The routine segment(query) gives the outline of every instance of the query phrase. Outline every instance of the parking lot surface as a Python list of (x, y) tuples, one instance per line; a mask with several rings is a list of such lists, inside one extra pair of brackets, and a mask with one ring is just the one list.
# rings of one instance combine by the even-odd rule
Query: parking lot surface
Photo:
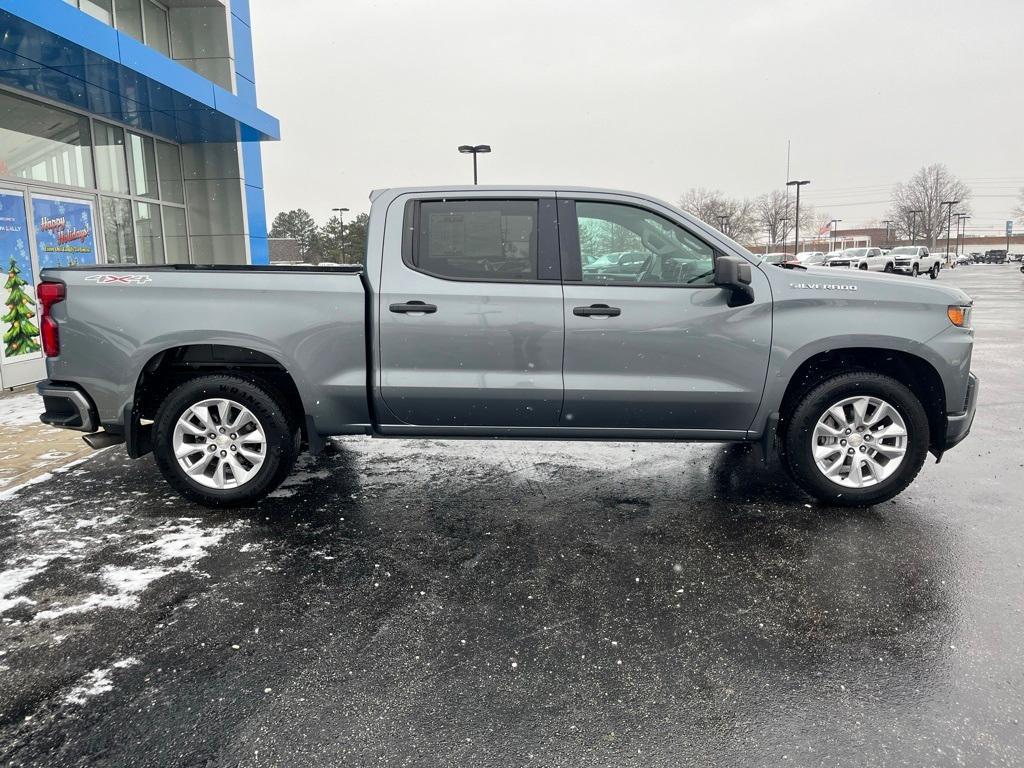
[(1024, 276), (1013, 266), (978, 265), (941, 273), (939, 280), (961, 286), (977, 300), (974, 369), (983, 383), (974, 433), (892, 502), (864, 511), (821, 507), (743, 447), (710, 445), (340, 440), (256, 509), (215, 515), (170, 494), (150, 459), (131, 463), (115, 448), (0, 502), (0, 764), (17, 766), (640, 765), (1024, 765), (1024, 534), (1021, 526), (1024, 459)]

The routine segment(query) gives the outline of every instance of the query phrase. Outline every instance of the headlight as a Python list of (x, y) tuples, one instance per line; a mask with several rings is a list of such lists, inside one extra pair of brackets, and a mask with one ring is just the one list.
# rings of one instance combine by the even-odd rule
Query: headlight
[(950, 305), (947, 310), (947, 315), (951, 323), (957, 327), (966, 328), (970, 328), (971, 312), (971, 305)]

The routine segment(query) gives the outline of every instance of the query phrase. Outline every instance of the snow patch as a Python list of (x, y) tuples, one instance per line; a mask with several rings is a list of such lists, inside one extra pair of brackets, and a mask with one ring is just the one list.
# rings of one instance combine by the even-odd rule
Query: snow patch
[(113, 690), (113, 684), (109, 678), (114, 669), (122, 669), (137, 665), (140, 661), (132, 656), (113, 663), (111, 667), (104, 669), (94, 669), (83, 677), (81, 681), (68, 692), (64, 699), (65, 703), (75, 705), (84, 705), (88, 699), (98, 696)]
[(141, 596), (154, 582), (169, 575), (194, 571), (197, 564), (217, 545), (240, 524), (210, 528), (200, 527), (197, 519), (185, 518), (154, 529), (143, 530), (141, 534), (157, 534), (156, 540), (125, 550), (129, 554), (138, 555), (141, 561), (138, 565), (105, 565), (100, 570), (99, 575), (106, 591), (90, 595), (77, 604), (56, 606), (36, 614), (34, 620), (48, 620), (68, 615), (85, 613), (102, 608), (131, 609), (137, 607)]
[(9, 427), (18, 427), (32, 425), (41, 425), (39, 417), (45, 410), (42, 398), (37, 393), (26, 393), (10, 396), (0, 397), (0, 426)]

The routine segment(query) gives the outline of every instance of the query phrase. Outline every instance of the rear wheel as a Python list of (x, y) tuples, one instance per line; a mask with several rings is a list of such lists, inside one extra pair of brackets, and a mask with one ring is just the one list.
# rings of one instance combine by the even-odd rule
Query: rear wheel
[(227, 375), (209, 375), (189, 380), (171, 393), (159, 408), (154, 422), (154, 453), (158, 467), (167, 481), (184, 497), (208, 507), (235, 507), (255, 502), (277, 487), (294, 465), (299, 449), (299, 429), (290, 416), (285, 399), (267, 384)]
[(940, 269), (939, 264), (935, 263), (929, 271), (929, 275), (930, 279), (934, 280), (938, 278)]
[(868, 372), (855, 372), (834, 377), (814, 387), (801, 398), (788, 418), (782, 443), (785, 461), (794, 479), (810, 494), (825, 502), (850, 506), (865, 506), (884, 502), (902, 492), (918, 474), (926, 457), (929, 443), (929, 428), (927, 416), (921, 403), (907, 387), (890, 377)]

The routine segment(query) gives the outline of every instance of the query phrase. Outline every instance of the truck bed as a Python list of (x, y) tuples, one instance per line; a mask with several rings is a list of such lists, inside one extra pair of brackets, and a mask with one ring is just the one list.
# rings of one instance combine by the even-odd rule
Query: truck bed
[(60, 327), (62, 353), (49, 361), (52, 381), (74, 380), (90, 397), (102, 426), (115, 429), (126, 423), (135, 401), (135, 392), (144, 372), (173, 358), (176, 364), (193, 367), (225, 360), (240, 354), (283, 368), (293, 379), (306, 412), (320, 432), (341, 434), (364, 431), (370, 423), (367, 395), (367, 296), (361, 265), (330, 267), (284, 266), (167, 265), (162, 266), (104, 265), (43, 270), (42, 280), (64, 282), (67, 297), (53, 308)]

